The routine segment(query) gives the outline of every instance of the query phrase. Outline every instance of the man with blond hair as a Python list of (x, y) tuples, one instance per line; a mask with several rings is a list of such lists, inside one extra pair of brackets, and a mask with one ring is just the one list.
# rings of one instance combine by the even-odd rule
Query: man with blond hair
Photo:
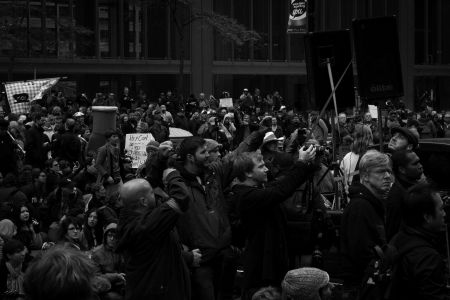
[(364, 273), (370, 262), (374, 257), (374, 246), (382, 246), (386, 244), (385, 221), (385, 202), (393, 181), (391, 162), (388, 156), (375, 150), (369, 150), (363, 156), (359, 164), (360, 176), (360, 182), (352, 185), (349, 189), (350, 204), (345, 208), (342, 218), (341, 229), (341, 250), (343, 254), (343, 266), (345, 275), (346, 284), (355, 288), (361, 283)]

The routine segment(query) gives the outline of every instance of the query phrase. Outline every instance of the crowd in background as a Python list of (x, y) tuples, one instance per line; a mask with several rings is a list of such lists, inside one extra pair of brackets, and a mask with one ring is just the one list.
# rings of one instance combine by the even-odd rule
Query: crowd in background
[[(383, 141), (390, 146), (400, 137), (412, 144), (423, 138), (450, 137), (450, 112), (437, 112), (426, 104), (417, 112), (406, 109), (401, 101), (383, 102), (384, 118), (378, 123), (368, 111), (355, 115), (354, 110), (340, 113), (335, 120), (327, 114), (320, 117), (318, 111), (295, 111), (277, 91), (263, 95), (258, 88), (251, 92), (247, 88), (235, 99), (233, 107), (221, 107), (218, 98), (229, 98), (228, 92), (216, 98), (202, 93), (183, 99), (169, 91), (161, 93), (158, 99), (148, 99), (144, 91), (134, 95), (127, 87), (121, 95), (97, 93), (91, 100), (85, 93), (73, 98), (64, 96), (62, 92), (53, 92), (34, 102), (28, 114), (14, 115), (4, 106), (0, 120), (0, 257), (0, 292), (8, 299), (22, 299), (27, 291), (25, 272), (37, 257), (59, 245), (87, 254), (93, 265), (93, 291), (101, 299), (122, 299), (132, 285), (137, 292), (147, 293), (146, 288), (127, 278), (126, 256), (133, 252), (134, 236), (121, 227), (128, 196), (121, 195), (138, 177), (147, 180), (159, 203), (169, 203), (170, 207), (183, 207), (183, 200), (176, 197), (175, 179), (162, 172), (168, 165), (179, 172), (192, 196), (189, 205), (177, 226), (182, 256), (188, 268), (192, 291), (174, 285), (190, 295), (172, 294), (160, 299), (196, 299), (230, 299), (241, 294), (244, 299), (278, 299), (277, 287), (282, 287), (284, 295), (329, 298), (331, 285), (328, 274), (323, 271), (322, 253), (339, 244), (333, 244), (333, 239), (339, 239), (327, 210), (335, 208), (336, 194), (332, 172), (328, 169), (337, 159), (344, 178), (340, 193), (344, 207), (351, 197), (352, 182), (360, 181), (358, 169), (361, 159), (373, 146)], [(269, 209), (259, 207), (262, 195), (255, 196), (256, 202), (243, 206), (241, 202), (252, 197), (240, 185), (250, 181), (258, 186), (265, 186), (265, 182), (247, 178), (248, 170), (236, 176), (236, 165), (243, 168), (251, 161), (263, 161), (268, 182), (277, 184), (276, 196), (265, 194)], [(116, 128), (105, 133), (106, 144), (92, 152), (88, 146), (92, 131), (92, 106), (118, 106)], [(151, 133), (155, 140), (147, 145), (147, 161), (137, 169), (133, 169), (124, 147), (125, 135), (132, 133)], [(170, 140), (170, 127), (186, 129), (195, 137), (177, 147)], [(235, 290), (237, 271), (240, 267), (245, 273), (241, 287), (243, 292)], [(271, 218), (270, 227), (254, 216), (254, 209)], [(394, 167), (402, 164), (409, 153), (403, 153), (401, 157), (393, 156)], [(206, 153), (202, 159), (198, 158), (196, 151), (204, 146)], [(315, 155), (301, 154), (312, 145)], [(243, 155), (257, 150), (260, 156)], [(154, 234), (170, 234), (155, 228)], [(274, 202), (281, 211), (272, 211)], [(176, 203), (166, 202), (174, 197)], [(253, 244), (248, 244), (253, 233)], [(273, 248), (274, 244), (286, 249)], [(391, 237), (399, 231), (397, 226)], [(294, 269), (300, 265), (307, 268)]]

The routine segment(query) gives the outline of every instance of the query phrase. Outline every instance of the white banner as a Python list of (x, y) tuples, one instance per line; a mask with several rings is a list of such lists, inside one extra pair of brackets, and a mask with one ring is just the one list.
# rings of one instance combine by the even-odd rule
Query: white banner
[(31, 80), (25, 81), (9, 82), (5, 83), (5, 89), (10, 107), (12, 113), (19, 114), (25, 114), (29, 113), (31, 106), (31, 102), (35, 100), (42, 99), (44, 93), (58, 82), (60, 78), (52, 78)]

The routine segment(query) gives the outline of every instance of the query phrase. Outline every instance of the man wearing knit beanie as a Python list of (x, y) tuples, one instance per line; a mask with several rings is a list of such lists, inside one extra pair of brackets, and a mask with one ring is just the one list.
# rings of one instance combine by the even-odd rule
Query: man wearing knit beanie
[(327, 272), (314, 268), (305, 267), (288, 271), (282, 283), (283, 299), (290, 299), (297, 300), (295, 299), (308, 300), (320, 300), (331, 299), (331, 290), (332, 286), (329, 282), (329, 276)]

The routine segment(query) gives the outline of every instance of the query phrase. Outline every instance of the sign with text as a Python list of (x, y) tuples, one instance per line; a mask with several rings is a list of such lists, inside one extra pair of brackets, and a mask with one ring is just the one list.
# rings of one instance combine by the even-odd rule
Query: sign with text
[(137, 168), (144, 163), (147, 157), (146, 148), (147, 144), (151, 141), (154, 141), (154, 138), (151, 133), (138, 133), (136, 134), (126, 134), (125, 143), (125, 149), (132, 160), (132, 168)]
[(228, 108), (229, 107), (233, 107), (233, 99), (231, 98), (221, 98), (220, 101), (220, 107), (224, 107)]
[(377, 106), (373, 105), (368, 105), (369, 112), (372, 118), (377, 119), (378, 117), (378, 111)]

